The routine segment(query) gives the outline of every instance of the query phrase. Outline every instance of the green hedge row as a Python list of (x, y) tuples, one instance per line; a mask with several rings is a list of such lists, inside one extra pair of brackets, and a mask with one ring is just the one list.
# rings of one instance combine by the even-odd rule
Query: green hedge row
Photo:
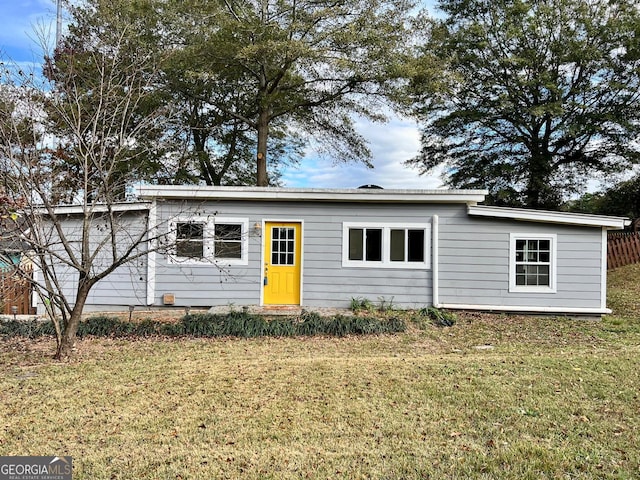
[[(221, 337), (228, 336), (240, 337), (283, 336), (303, 336), (322, 335), (337, 336), (371, 334), (404, 332), (406, 328), (404, 320), (397, 318), (384, 319), (339, 315), (331, 317), (323, 317), (315, 313), (305, 313), (299, 318), (285, 317), (268, 319), (262, 316), (241, 312), (232, 312), (228, 314), (200, 314), (186, 315), (176, 323), (170, 323), (147, 320), (135, 323), (113, 317), (103, 316), (91, 317), (81, 323), (77, 333), (78, 337), (91, 336), (127, 337), (169, 336)], [(31, 321), (0, 321), (0, 335), (7, 337), (21, 336), (31, 338), (55, 334), (52, 323), (35, 320)]]

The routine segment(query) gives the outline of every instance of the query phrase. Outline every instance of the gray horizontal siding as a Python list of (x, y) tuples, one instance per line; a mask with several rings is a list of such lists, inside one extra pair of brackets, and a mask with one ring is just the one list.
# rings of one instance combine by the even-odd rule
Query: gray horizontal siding
[[(254, 305), (259, 303), (262, 286), (262, 234), (253, 227), (265, 221), (303, 221), (303, 306), (348, 307), (354, 298), (387, 303), (406, 308), (426, 306), (432, 303), (432, 269), (362, 268), (342, 268), (343, 222), (398, 223), (431, 223), (433, 215), (439, 215), (439, 302), (449, 304), (496, 305), (520, 307), (599, 308), (601, 304), (601, 229), (472, 217), (467, 216), (465, 205), (429, 204), (425, 205), (261, 202), (230, 201), (193, 203), (168, 201), (158, 203), (158, 214), (165, 227), (176, 218), (187, 218), (191, 215), (246, 218), (249, 225), (248, 265), (223, 267), (171, 263), (165, 254), (157, 254), (154, 305), (162, 305), (163, 293), (174, 293), (177, 306), (207, 307), (215, 305)], [(509, 233), (553, 233), (557, 235), (557, 293), (551, 294), (509, 292)], [(90, 299), (92, 303), (140, 304), (146, 293), (146, 262), (129, 271), (122, 271), (98, 284)]]
[[(366, 298), (374, 302), (384, 300), (399, 306), (408, 307), (431, 304), (431, 271), (410, 269), (342, 268), (342, 222), (401, 223), (431, 223), (431, 217), (434, 213), (451, 216), (465, 214), (466, 207), (459, 205), (390, 205), (327, 203), (323, 204), (268, 202), (256, 204), (248, 202), (202, 202), (196, 208), (188, 206), (187, 211), (216, 213), (220, 217), (233, 217), (248, 218), (250, 227), (265, 220), (303, 221), (303, 305), (348, 307), (353, 298)], [(156, 280), (156, 302), (160, 303), (163, 292), (176, 291), (180, 282), (191, 286), (181, 291), (175, 302), (185, 305), (204, 306), (228, 303), (229, 299), (220, 300), (222, 294), (235, 293), (234, 304), (258, 304), (260, 299), (262, 260), (261, 238), (252, 233), (249, 244), (249, 265), (243, 268), (230, 268), (230, 277), (237, 280), (223, 281), (218, 273), (210, 269), (187, 269), (169, 263), (165, 257), (160, 259)], [(180, 203), (164, 203), (160, 210), (163, 220), (178, 216), (183, 217)]]
[[(577, 227), (528, 222), (517, 222), (479, 218), (467, 218), (453, 217), (440, 220), (439, 250), (440, 278), (439, 301), (444, 304), (456, 304), (496, 306), (570, 308), (601, 308), (601, 230), (597, 228)], [(509, 292), (509, 237), (511, 233), (529, 234), (551, 233), (557, 235), (557, 293), (537, 293)]]
[[(97, 306), (105, 306), (109, 308), (132, 305), (142, 305), (146, 303), (146, 273), (147, 257), (143, 256), (121, 266), (94, 285), (88, 296), (85, 311), (104, 309)], [(56, 272), (64, 296), (71, 305), (75, 303), (79, 277), (77, 269), (69, 267), (70, 263), (80, 264), (81, 258), (80, 252), (82, 232), (80, 215), (73, 214), (68, 216), (59, 216), (58, 222), (65, 240), (70, 246), (74, 259), (72, 260), (60, 241), (57, 231), (52, 226), (47, 248), (56, 255), (48, 261), (56, 264)], [(106, 227), (106, 221), (96, 214), (89, 231), (89, 253), (93, 256), (91, 274), (97, 275), (113, 264), (111, 229)], [(116, 213), (114, 223), (115, 245), (118, 255), (123, 255), (146, 231), (146, 211)], [(36, 279), (40, 280), (40, 274), (36, 273)], [(147, 248), (143, 241), (142, 249)], [(44, 307), (40, 306), (39, 311)]]

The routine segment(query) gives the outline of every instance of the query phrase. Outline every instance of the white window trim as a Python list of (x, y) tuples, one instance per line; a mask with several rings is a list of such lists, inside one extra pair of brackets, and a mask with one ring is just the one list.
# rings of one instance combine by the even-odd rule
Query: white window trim
[[(557, 293), (557, 234), (523, 233), (510, 233), (509, 263), (509, 292), (542, 293)], [(549, 286), (536, 286), (516, 285), (516, 240), (550, 240), (550, 271)]]
[[(169, 236), (170, 244), (173, 246), (169, 255), (169, 263), (173, 264), (192, 265), (209, 265), (213, 264), (226, 266), (239, 265), (248, 265), (248, 252), (249, 222), (248, 218), (223, 217), (209, 216), (191, 216), (183, 218), (179, 217), (173, 220), (169, 226)], [(176, 223), (204, 223), (204, 245), (203, 258), (182, 257), (175, 254), (176, 232)], [(214, 258), (215, 246), (215, 224), (230, 224), (241, 225), (241, 259), (225, 258)]]
[[(343, 222), (342, 250), (342, 267), (370, 268), (418, 269), (431, 269), (431, 223), (394, 223), (372, 222)], [(424, 230), (424, 262), (399, 262), (390, 260), (390, 231), (396, 229), (405, 229)], [(353, 228), (382, 229), (382, 261), (349, 260), (349, 230)]]

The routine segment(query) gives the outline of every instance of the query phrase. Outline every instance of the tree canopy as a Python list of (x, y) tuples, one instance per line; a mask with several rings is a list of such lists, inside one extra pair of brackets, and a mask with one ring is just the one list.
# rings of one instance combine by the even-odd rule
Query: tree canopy
[(420, 166), (424, 173), (443, 165), (447, 183), (454, 187), (489, 188), (494, 203), (555, 209), (567, 195), (579, 191), (587, 175), (625, 171), (640, 159), (640, 35), (640, 14), (635, 1), (581, 0), (443, 0), (438, 4), (447, 16), (444, 20), (432, 22), (427, 41), (416, 64), (410, 91), (416, 103), (414, 113), (423, 122), (421, 153), (408, 163)]
[(96, 35), (104, 37), (115, 31), (122, 18), (130, 17), (136, 28), (127, 39), (133, 53), (161, 52), (163, 76), (155, 87), (162, 101), (176, 106), (179, 112), (167, 141), (157, 143), (164, 147), (164, 165), (171, 165), (176, 181), (203, 181), (210, 184), (247, 183), (247, 166), (253, 166), (257, 185), (269, 185), (267, 155), (275, 166), (296, 160), (311, 139), (315, 147), (345, 161), (370, 161), (370, 153), (364, 140), (353, 127), (353, 115), (381, 121), (381, 108), (397, 77), (396, 66), (411, 35), (408, 27), (414, 6), (411, 0), (223, 0), (209, 2), (157, 0), (88, 0), (72, 10), (73, 22), (53, 63), (60, 70), (70, 63), (68, 57), (93, 48), (92, 38)]

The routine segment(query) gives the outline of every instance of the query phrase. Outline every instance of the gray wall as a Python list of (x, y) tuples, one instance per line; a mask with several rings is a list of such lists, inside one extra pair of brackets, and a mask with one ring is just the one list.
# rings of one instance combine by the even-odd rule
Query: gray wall
[[(396, 306), (407, 308), (431, 304), (431, 270), (402, 269), (342, 268), (342, 234), (343, 222), (430, 223), (432, 213), (439, 212), (446, 215), (467, 208), (463, 206), (381, 205), (368, 204), (263, 202), (255, 204), (248, 202), (206, 202), (199, 205), (193, 212), (217, 212), (218, 217), (240, 217), (249, 219), (249, 264), (245, 266), (232, 266), (222, 272), (214, 265), (172, 265), (165, 256), (159, 256), (156, 274), (156, 304), (161, 305), (162, 293), (176, 293), (176, 305), (204, 306), (223, 305), (257, 305), (260, 299), (262, 255), (262, 237), (252, 226), (265, 220), (303, 221), (303, 307), (349, 307), (353, 298), (365, 298), (373, 302), (385, 301)], [(167, 202), (158, 207), (163, 219), (180, 216), (185, 209), (184, 204), (172, 204)]]
[[(580, 308), (601, 308), (601, 272), (602, 232), (601, 228), (583, 227), (471, 217), (460, 211), (458, 215), (442, 218), (440, 222), (440, 244), (439, 249), (440, 275), (439, 302), (445, 304), (457, 304)], [(523, 293), (509, 292), (509, 249), (510, 233), (542, 233), (557, 234), (557, 293)]]
[[(258, 305), (262, 286), (262, 233), (253, 227), (264, 220), (303, 221), (303, 307), (349, 307), (352, 299), (367, 299), (375, 303), (383, 301), (404, 308), (424, 307), (432, 304), (432, 269), (342, 268), (342, 222), (421, 223), (431, 224), (433, 214), (439, 215), (439, 302), (446, 304), (499, 305), (524, 307), (599, 308), (601, 304), (601, 229), (472, 217), (468, 216), (466, 205), (428, 204), (371, 204), (264, 202), (257, 203), (236, 201), (204, 202), (196, 204), (192, 202), (158, 201), (158, 219), (165, 232), (170, 221), (195, 215), (216, 215), (220, 217), (248, 218), (249, 224), (249, 260), (247, 265), (228, 266), (212, 264), (172, 264), (165, 253), (157, 253), (154, 306), (162, 306), (163, 293), (174, 293), (177, 307), (207, 307), (221, 305)], [(509, 237), (510, 233), (557, 233), (557, 293), (509, 293)], [(100, 283), (90, 297), (91, 309), (104, 309), (111, 305), (145, 305), (146, 279), (146, 259), (123, 268)]]
[[(146, 269), (147, 257), (143, 256), (118, 268), (94, 286), (88, 295), (86, 311), (123, 309), (130, 305), (140, 305), (145, 304), (147, 279)], [(52, 253), (48, 262), (56, 263), (56, 273), (64, 295), (70, 304), (74, 304), (78, 283), (78, 270), (68, 264), (73, 263), (64, 248), (56, 230), (44, 222), (40, 230), (42, 243), (47, 245), (47, 250)], [(89, 228), (91, 254), (96, 254), (93, 262), (92, 275), (102, 271), (106, 267), (113, 264), (112, 255), (111, 228), (105, 228), (106, 222), (96, 217)], [(146, 211), (118, 213), (113, 230), (115, 234), (117, 251), (121, 253), (131, 246), (146, 229)], [(71, 247), (77, 262), (80, 258), (80, 249), (82, 234), (80, 215), (67, 215), (58, 218), (65, 240)], [(36, 280), (42, 280), (42, 274), (36, 271)], [(38, 313), (44, 313), (43, 305), (38, 305)], [(140, 247), (146, 250), (146, 241)]]

